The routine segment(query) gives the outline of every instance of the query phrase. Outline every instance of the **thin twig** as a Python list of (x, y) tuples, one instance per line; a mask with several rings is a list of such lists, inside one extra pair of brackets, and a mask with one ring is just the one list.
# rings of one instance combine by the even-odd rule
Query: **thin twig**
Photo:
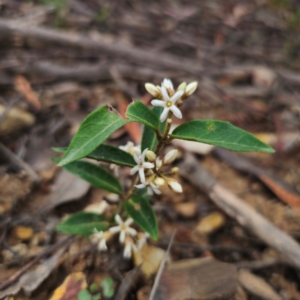
[(0, 144), (0, 153), (1, 151), (3, 155), (13, 163), (17, 165), (26, 171), (31, 178), (32, 178), (34, 182), (39, 182), (40, 178), (38, 174), (32, 169), (30, 165), (29, 165), (20, 158), (9, 149), (1, 143)]
[(73, 236), (69, 236), (67, 237), (56, 244), (50, 247), (42, 252), (26, 265), (17, 272), (10, 277), (1, 284), (0, 285), (0, 290), (1, 290), (7, 287), (15, 282), (20, 276), (37, 263), (44, 257), (57, 249), (66, 243), (70, 241), (74, 238)]

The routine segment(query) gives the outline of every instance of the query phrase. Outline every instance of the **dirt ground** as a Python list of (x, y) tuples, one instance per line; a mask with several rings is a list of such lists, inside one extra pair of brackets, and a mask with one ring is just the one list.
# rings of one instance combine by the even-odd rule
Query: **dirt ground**
[[(300, 38), (300, 6), (297, 0), (154, 1), (42, 0), (29, 1), (1, 0), (0, 5), (0, 244), (0, 298), (12, 300), (42, 299), (75, 300), (79, 291), (93, 283), (100, 285), (104, 277), (111, 277), (114, 282), (114, 299), (148, 299), (161, 258), (167, 249), (175, 228), (176, 233), (171, 245), (167, 265), (158, 283), (155, 299), (182, 299), (176, 289), (186, 290), (185, 297), (195, 299), (229, 299), (236, 300), (269, 299), (300, 300), (300, 255), (298, 242), (300, 238)], [(108, 252), (100, 253), (88, 239), (76, 236), (70, 237), (56, 231), (55, 227), (65, 217), (100, 202), (108, 193), (84, 183), (58, 167), (51, 161), (51, 157), (58, 156), (51, 147), (67, 147), (86, 115), (101, 105), (110, 104), (122, 115), (132, 99), (139, 99), (149, 105), (151, 98), (143, 86), (147, 82), (159, 83), (165, 78), (171, 78), (175, 86), (183, 82), (198, 81), (198, 89), (182, 108), (183, 118), (180, 122), (196, 119), (215, 119), (227, 121), (252, 133), (277, 151), (273, 154), (249, 153), (232, 153), (228, 151), (183, 143), (179, 145), (180, 155), (176, 163), (185, 168), (189, 154), (196, 160), (195, 168), (204, 168), (218, 185), (227, 191), (216, 196), (216, 190), (205, 189), (199, 178), (187, 176), (180, 172), (176, 178), (183, 185), (183, 194), (176, 194), (164, 186), (162, 196), (154, 196), (151, 202), (157, 215), (160, 230), (158, 241), (150, 241), (141, 267), (137, 260), (125, 260), (116, 240), (111, 242)], [(136, 126), (118, 129), (107, 141), (114, 145), (123, 145), (130, 139), (139, 145), (142, 129)], [(220, 204), (227, 196), (253, 209), (242, 211), (235, 207), (226, 208)], [(68, 276), (71, 283), (58, 290)], [(261, 215), (267, 223), (257, 223)], [(125, 167), (122, 173), (129, 174)]]

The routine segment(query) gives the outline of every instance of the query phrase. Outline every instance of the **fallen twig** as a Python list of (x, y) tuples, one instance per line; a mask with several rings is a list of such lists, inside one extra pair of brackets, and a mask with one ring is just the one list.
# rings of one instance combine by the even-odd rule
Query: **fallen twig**
[(216, 181), (201, 165), (191, 154), (188, 154), (183, 162), (179, 167), (180, 171), (180, 175), (189, 180), (193, 185), (206, 192), (214, 203), (243, 226), (252, 231), (254, 234), (271, 247), (275, 249), (279, 252), (293, 265), (298, 268), (300, 268), (300, 247), (298, 243), (287, 234), (274, 226), (265, 218), (254, 210), (254, 209), (228, 190), (216, 182)]
[(31, 261), (14, 274), (6, 280), (1, 284), (0, 285), (0, 290), (1, 290), (7, 287), (15, 282), (20, 276), (37, 263), (44, 257), (54, 251), (59, 248), (66, 243), (70, 241), (74, 238), (73, 236), (69, 236), (64, 239), (60, 241), (56, 244), (50, 247), (42, 252), (38, 255)]

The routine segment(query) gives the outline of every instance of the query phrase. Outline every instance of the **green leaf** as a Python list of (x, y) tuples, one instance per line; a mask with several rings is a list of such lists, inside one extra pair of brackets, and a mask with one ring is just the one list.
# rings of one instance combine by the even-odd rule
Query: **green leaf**
[[(85, 161), (75, 161), (63, 166), (64, 169), (88, 182), (97, 187), (108, 191), (116, 194), (120, 194), (122, 190), (121, 186), (118, 180), (108, 171), (102, 167)], [(58, 163), (61, 160), (58, 158), (53, 158), (54, 161)]]
[(89, 291), (85, 289), (83, 290), (82, 290), (78, 293), (77, 298), (77, 300), (92, 300), (92, 297)]
[(87, 236), (92, 234), (95, 227), (99, 231), (107, 230), (109, 224), (106, 220), (105, 216), (98, 214), (90, 212), (79, 212), (72, 215), (68, 218), (56, 226), (56, 230), (69, 234), (80, 235)]
[(91, 292), (92, 293), (96, 293), (99, 289), (98, 285), (94, 283), (92, 283), (89, 288), (89, 289)]
[(131, 104), (128, 107), (126, 112), (126, 116), (132, 121), (141, 123), (153, 129), (153, 130), (157, 130), (158, 128), (160, 123), (159, 119), (154, 112), (149, 109), (149, 108), (140, 101), (136, 101)]
[(244, 130), (234, 126), (228, 122), (213, 120), (194, 120), (185, 123), (175, 128), (170, 136), (174, 139), (175, 138), (179, 139), (195, 141), (213, 145), (228, 149), (233, 151), (248, 152), (252, 151), (269, 153), (273, 153), (274, 149), (264, 143), (250, 133)]
[(136, 195), (143, 198), (148, 201), (149, 199), (150, 201), (151, 197), (148, 193), (147, 190), (147, 188), (142, 188), (144, 189), (136, 189), (134, 193)]
[[(152, 151), (154, 151), (158, 143), (157, 137), (155, 131), (150, 128), (146, 126), (144, 126), (144, 127), (141, 144), (141, 151), (142, 151), (147, 148)], [(152, 110), (158, 118), (161, 114), (164, 108), (155, 106), (155, 107), (152, 108)], [(159, 129), (160, 132), (162, 133), (166, 121), (164, 122), (160, 122)]]
[(115, 113), (108, 111), (108, 107), (104, 105), (99, 108), (86, 117), (86, 119), (82, 122), (78, 131), (73, 138), (69, 147), (65, 155), (58, 165), (63, 166), (73, 161), (77, 160), (86, 156), (96, 149), (99, 145), (103, 143), (112, 133), (131, 120), (125, 120), (120, 117)]
[(125, 202), (125, 209), (126, 211), (135, 222), (144, 230), (149, 233), (151, 237), (155, 240), (157, 240), (158, 236), (158, 227), (156, 217), (151, 205), (150, 205), (149, 201), (139, 196), (135, 195), (132, 198)]
[(101, 286), (103, 289), (103, 296), (109, 298), (111, 298), (113, 296), (114, 292), (114, 286), (113, 288), (114, 283), (113, 279), (109, 277), (105, 278), (104, 278), (101, 284)]
[[(132, 167), (136, 165), (136, 163), (133, 158), (133, 156), (129, 153), (111, 145), (103, 144), (98, 147), (98, 148), (88, 155), (87, 154), (87, 158), (95, 159), (95, 160), (108, 162), (109, 163), (113, 163), (119, 165), (125, 166)], [(63, 152), (63, 153), (67, 151), (67, 148), (59, 147), (61, 148), (51, 148), (56, 152)]]

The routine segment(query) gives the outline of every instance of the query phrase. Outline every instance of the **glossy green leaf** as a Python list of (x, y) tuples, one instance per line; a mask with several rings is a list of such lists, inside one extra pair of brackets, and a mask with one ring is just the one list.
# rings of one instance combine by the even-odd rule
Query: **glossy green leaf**
[(154, 112), (149, 109), (146, 105), (139, 101), (135, 101), (129, 105), (126, 112), (126, 116), (132, 121), (141, 123), (153, 129), (153, 130), (157, 130), (160, 124), (159, 118), (158, 118)]
[(62, 166), (79, 159), (85, 157), (93, 151), (109, 137), (112, 133), (130, 121), (122, 118), (115, 113), (108, 110), (108, 108), (105, 104), (87, 116), (80, 126), (79, 130), (73, 138), (69, 147), (63, 158), (58, 165)]
[(158, 227), (156, 217), (152, 207), (149, 202), (149, 201), (137, 195), (133, 195), (132, 198), (125, 202), (125, 210), (136, 223), (138, 225), (144, 230), (149, 233), (151, 237), (155, 240), (157, 240), (158, 236)]
[[(144, 127), (141, 144), (141, 149), (142, 151), (147, 148), (152, 151), (154, 151), (158, 143), (158, 140), (155, 131), (150, 128), (146, 126), (144, 126)], [(158, 118), (159, 118), (164, 108), (155, 106), (155, 107), (152, 108), (152, 110)], [(159, 129), (160, 132), (162, 133), (166, 121), (164, 122), (160, 122)]]
[[(94, 186), (108, 191), (113, 193), (120, 194), (122, 189), (120, 184), (118, 180), (108, 171), (102, 167), (89, 162), (83, 161), (75, 161), (63, 166), (64, 169), (88, 182)], [(57, 163), (61, 160), (57, 158), (52, 159)]]
[(170, 136), (174, 139), (174, 138), (199, 142), (213, 145), (228, 149), (233, 151), (246, 152), (254, 151), (257, 152), (273, 153), (274, 149), (264, 143), (250, 133), (244, 130), (234, 126), (228, 122), (213, 120), (194, 120), (185, 123), (175, 128)]
[[(129, 153), (111, 145), (103, 144), (98, 147), (98, 148), (88, 155), (86, 157), (100, 161), (104, 161), (109, 163), (113, 163), (119, 165), (125, 166), (132, 167), (136, 165), (136, 163), (133, 158), (133, 156)], [(56, 152), (58, 152), (63, 153), (67, 151), (67, 148), (59, 147), (61, 148), (51, 148)]]
[(79, 212), (72, 215), (62, 222), (56, 226), (56, 230), (69, 234), (88, 236), (92, 234), (95, 227), (98, 231), (102, 231), (107, 229), (109, 225), (105, 217), (105, 216), (98, 214), (90, 212)]

